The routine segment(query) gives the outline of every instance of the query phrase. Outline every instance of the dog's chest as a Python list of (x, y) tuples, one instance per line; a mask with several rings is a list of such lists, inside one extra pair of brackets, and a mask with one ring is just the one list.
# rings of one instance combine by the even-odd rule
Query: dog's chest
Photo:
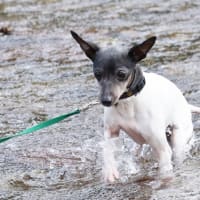
[(142, 135), (140, 128), (141, 123), (139, 119), (138, 118), (138, 114), (135, 109), (134, 104), (133, 105), (130, 101), (129, 103), (120, 105), (117, 109), (116, 107), (116, 121), (120, 128), (130, 136), (133, 140), (139, 144), (142, 144), (147, 143)]

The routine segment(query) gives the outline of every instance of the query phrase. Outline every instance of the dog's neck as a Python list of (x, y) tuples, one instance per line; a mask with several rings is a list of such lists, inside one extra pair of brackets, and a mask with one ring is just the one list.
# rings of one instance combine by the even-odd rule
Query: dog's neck
[(120, 98), (120, 100), (123, 99), (125, 99), (134, 95), (136, 96), (143, 88), (145, 85), (145, 78), (143, 75), (139, 80), (135, 80), (133, 76), (131, 80), (131, 81), (127, 88), (127, 91), (122, 94)]

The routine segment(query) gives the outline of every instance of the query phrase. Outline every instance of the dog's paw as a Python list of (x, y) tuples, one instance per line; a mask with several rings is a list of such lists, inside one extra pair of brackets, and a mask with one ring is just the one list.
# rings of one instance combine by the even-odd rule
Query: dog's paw
[(105, 182), (110, 183), (114, 183), (118, 178), (119, 180), (119, 174), (118, 170), (114, 167), (109, 167), (111, 168), (104, 169), (104, 178)]
[(161, 166), (163, 167), (159, 169), (159, 178), (163, 180), (172, 179), (174, 177), (173, 168), (171, 164), (163, 166)]

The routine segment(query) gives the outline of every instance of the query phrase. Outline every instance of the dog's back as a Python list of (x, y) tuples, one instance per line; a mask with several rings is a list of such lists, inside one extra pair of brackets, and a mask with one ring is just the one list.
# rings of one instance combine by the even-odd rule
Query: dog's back
[(170, 124), (174, 124), (179, 125), (179, 123), (186, 123), (186, 121), (191, 121), (191, 112), (187, 102), (185, 98), (182, 94), (181, 92), (176, 85), (164, 77), (157, 74), (151, 73), (144, 73), (145, 78), (146, 80), (146, 84), (141, 93), (136, 96), (136, 100), (141, 106), (139, 107), (144, 107), (146, 108), (142, 110), (145, 112), (145, 110), (155, 114), (156, 115), (161, 117), (158, 118), (164, 118), (166, 125)]

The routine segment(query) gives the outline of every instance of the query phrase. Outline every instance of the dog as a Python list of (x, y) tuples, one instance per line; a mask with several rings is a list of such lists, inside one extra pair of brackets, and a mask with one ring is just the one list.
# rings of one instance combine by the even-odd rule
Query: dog
[[(105, 180), (112, 183), (119, 178), (119, 174), (114, 154), (115, 147), (110, 138), (118, 137), (121, 129), (125, 132), (137, 143), (141, 145), (146, 144), (150, 145), (158, 161), (159, 167), (159, 176), (165, 177), (172, 173), (173, 169), (172, 160), (172, 155), (177, 164), (183, 161), (186, 146), (193, 136), (193, 128), (191, 112), (195, 112), (200, 113), (200, 108), (192, 105), (188, 104), (185, 98), (175, 84), (164, 77), (154, 73), (149, 73), (143, 72), (137, 63), (146, 57), (147, 54), (155, 43), (156, 37), (151, 37), (139, 44), (135, 45), (128, 49), (121, 51), (112, 47), (103, 49), (94, 43), (86, 41), (73, 31), (70, 32), (72, 36), (80, 46), (86, 55), (92, 62), (94, 75), (98, 82), (100, 87), (100, 101), (104, 107), (104, 135), (106, 143), (103, 150), (104, 164), (104, 174)], [(170, 126), (171, 134), (167, 136), (166, 131)]]

